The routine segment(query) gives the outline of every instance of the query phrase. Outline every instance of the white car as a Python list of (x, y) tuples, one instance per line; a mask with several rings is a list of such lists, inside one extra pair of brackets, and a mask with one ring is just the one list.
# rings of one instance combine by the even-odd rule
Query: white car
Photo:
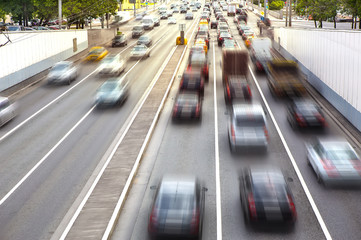
[(176, 24), (177, 23), (176, 19), (177, 18), (171, 17), (169, 18), (168, 19), (168, 24)]
[(131, 52), (131, 58), (138, 58), (149, 57), (150, 55), (150, 49), (145, 46), (144, 44), (142, 44), (138, 45), (134, 46), (134, 47)]
[(77, 77), (77, 67), (74, 66), (73, 62), (67, 61), (62, 61), (57, 63), (50, 69), (50, 70), (47, 76), (47, 80), (49, 84), (64, 83), (70, 85), (71, 81), (75, 81)]
[(0, 127), (2, 126), (14, 118), (17, 114), (17, 106), (15, 103), (11, 103), (7, 97), (0, 97)]
[(100, 75), (120, 75), (125, 69), (126, 64), (125, 63), (124, 59), (118, 54), (116, 55), (109, 55), (103, 59), (100, 63), (99, 67), (97, 69), (97, 73)]

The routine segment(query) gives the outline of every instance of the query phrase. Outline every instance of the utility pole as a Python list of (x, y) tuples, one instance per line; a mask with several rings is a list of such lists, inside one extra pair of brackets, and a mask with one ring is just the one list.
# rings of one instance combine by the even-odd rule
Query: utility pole
[(134, 18), (136, 15), (136, 0), (132, 0), (134, 1)]
[(58, 18), (59, 22), (59, 29), (63, 29), (61, 28), (62, 24), (62, 0), (58, 0), (58, 10), (59, 20)]
[(268, 0), (265, 0), (264, 3), (264, 18), (267, 18), (268, 2)]
[(286, 2), (286, 12), (285, 23), (285, 27), (289, 26), (288, 25), (288, 10), (289, 0)]
[(292, 24), (292, 0), (289, 0), (289, 25), (291, 28)]

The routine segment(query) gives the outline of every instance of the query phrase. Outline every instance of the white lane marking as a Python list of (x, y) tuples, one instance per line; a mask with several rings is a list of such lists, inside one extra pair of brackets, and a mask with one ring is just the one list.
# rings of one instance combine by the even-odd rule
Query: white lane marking
[(96, 107), (94, 106), (74, 125), (55, 145), (29, 172), (12, 188), (0, 201), (0, 206), (14, 193), (29, 176), (41, 165), (56, 148), (73, 132), (83, 121), (93, 110)]
[(279, 135), (287, 153), (294, 169), (300, 181), (301, 185), (304, 190), (307, 197), (315, 214), (318, 221), (326, 238), (326, 239), (331, 240), (332, 238), (322, 217), (318, 209), (308, 188), (300, 171), (292, 154), (282, 133), (277, 123), (265, 97), (264, 96), (252, 70), (250, 66), (248, 66), (251, 74), (257, 87), (259, 92), (272, 120)]
[[(215, 124), (215, 154), (216, 186), (216, 199), (217, 231), (217, 240), (222, 240), (222, 222), (221, 203), (221, 193), (220, 174), (219, 153), (218, 125), (217, 102), (217, 96), (216, 91), (217, 93), (216, 80), (216, 65), (217, 64), (213, 64), (214, 76), (214, 102)], [(213, 62), (215, 63), (215, 46), (213, 41)]]

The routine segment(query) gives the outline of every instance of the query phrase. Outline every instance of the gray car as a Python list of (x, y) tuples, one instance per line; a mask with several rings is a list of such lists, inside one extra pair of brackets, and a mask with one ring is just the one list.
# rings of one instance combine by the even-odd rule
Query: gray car
[(138, 39), (137, 44), (143, 44), (147, 46), (148, 47), (152, 45), (152, 40), (150, 36), (146, 35), (145, 35), (143, 36), (142, 36)]
[(100, 107), (113, 106), (122, 104), (126, 99), (127, 98), (129, 89), (129, 85), (128, 81), (124, 78), (110, 78), (100, 86), (96, 93), (95, 103), (98, 108)]
[(266, 120), (265, 113), (262, 106), (256, 103), (249, 104), (241, 102), (240, 103), (236, 102), (237, 103), (233, 103), (228, 128), (228, 133), (230, 146), (232, 153), (239, 149), (242, 150), (253, 148), (255, 149), (266, 150), (268, 145), (268, 133)]
[(77, 67), (74, 66), (73, 62), (67, 61), (63, 61), (56, 63), (50, 70), (47, 76), (47, 80), (49, 84), (59, 84), (64, 83), (70, 85), (71, 82), (76, 80), (77, 76)]
[(318, 182), (327, 185), (361, 185), (361, 162), (359, 157), (350, 144), (345, 139), (325, 140), (318, 139), (312, 143), (306, 143), (307, 155), (308, 164), (312, 167), (316, 175)]
[(14, 118), (17, 114), (17, 106), (15, 103), (11, 103), (9, 99), (6, 97), (0, 97), (0, 127), (2, 126)]
[(141, 25), (137, 25), (133, 27), (132, 32), (132, 38), (135, 38), (140, 36), (145, 33), (143, 26)]

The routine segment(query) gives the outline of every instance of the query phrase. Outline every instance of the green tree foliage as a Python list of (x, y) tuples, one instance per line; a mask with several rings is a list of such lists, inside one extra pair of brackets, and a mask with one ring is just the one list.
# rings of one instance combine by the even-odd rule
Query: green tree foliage
[(48, 21), (57, 17), (58, 15), (58, 0), (33, 0), (34, 2), (35, 11), (36, 17), (40, 19), (42, 24), (43, 19)]
[(276, 0), (272, 1), (269, 4), (269, 9), (272, 10), (281, 10), (284, 6), (284, 2), (281, 0), (274, 1)]
[(3, 12), (11, 14), (13, 20), (22, 24), (26, 26), (28, 25), (28, 21), (32, 18), (32, 14), (34, 10), (33, 0), (1, 0), (0, 4), (0, 8), (1, 6)]

